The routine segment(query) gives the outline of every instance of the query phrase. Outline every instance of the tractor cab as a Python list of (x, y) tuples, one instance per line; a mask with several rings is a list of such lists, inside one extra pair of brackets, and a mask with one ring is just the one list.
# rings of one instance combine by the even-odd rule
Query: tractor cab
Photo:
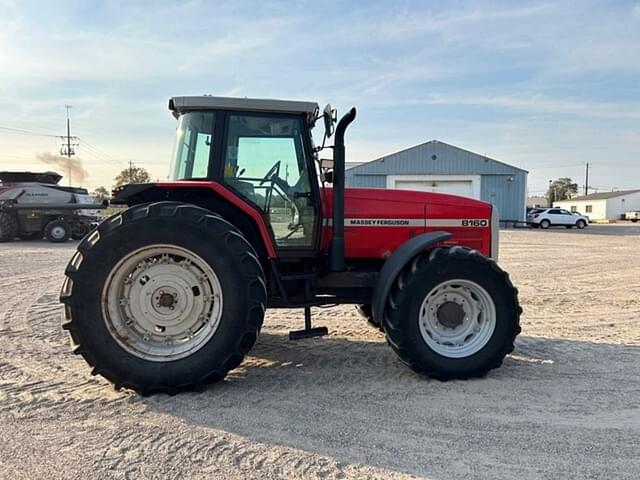
[[(248, 99), (241, 100), (213, 97), (179, 97), (171, 99), (170, 108), (178, 119), (177, 132), (170, 172), (170, 180), (212, 180), (222, 183), (259, 211), (272, 231), (277, 248), (313, 248), (319, 228), (320, 199), (316, 163), (317, 155), (310, 132), (319, 117), (319, 108), (316, 103), (291, 101)], [(329, 115), (329, 129), (333, 123), (330, 107), (323, 115)]]

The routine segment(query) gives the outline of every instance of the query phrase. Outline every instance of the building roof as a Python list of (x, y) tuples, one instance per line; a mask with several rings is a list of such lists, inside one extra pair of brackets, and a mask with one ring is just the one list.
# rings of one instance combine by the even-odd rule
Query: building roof
[(609, 192), (594, 193), (589, 195), (576, 197), (568, 200), (562, 200), (565, 202), (581, 201), (598, 200), (604, 200), (623, 196), (635, 193), (639, 193), (640, 189), (633, 190), (624, 190)]
[(258, 99), (226, 97), (205, 96), (192, 96), (172, 97), (169, 101), (169, 108), (177, 118), (181, 114), (187, 111), (202, 110), (227, 110), (261, 112), (275, 112), (313, 115), (315, 116), (319, 109), (318, 103), (312, 102), (269, 99)]
[(386, 175), (398, 173), (415, 174), (425, 171), (444, 170), (438, 173), (461, 173), (465, 170), (474, 170), (474, 173), (485, 174), (495, 173), (500, 174), (512, 174), (517, 172), (528, 173), (528, 171), (462, 148), (436, 140), (432, 140), (384, 156), (349, 169), (352, 174)]

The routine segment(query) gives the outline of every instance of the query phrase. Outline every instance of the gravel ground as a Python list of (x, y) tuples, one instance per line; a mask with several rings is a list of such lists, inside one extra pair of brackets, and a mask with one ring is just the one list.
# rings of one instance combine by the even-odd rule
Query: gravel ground
[(193, 479), (198, 478), (473, 478), (512, 479), (603, 478), (636, 479), (640, 477), (640, 255), (637, 236), (561, 232), (509, 231), (502, 234), (501, 262), (519, 288), (524, 311), (523, 330), (514, 350), (502, 367), (481, 380), (442, 382), (420, 378), (401, 365), (380, 334), (358, 317), (351, 306), (313, 311), (316, 324), (329, 326), (330, 336), (290, 343), (286, 332), (302, 325), (302, 310), (269, 311), (259, 342), (244, 363), (224, 381), (201, 393), (141, 398), (129, 392), (115, 392), (104, 379), (90, 376), (86, 364), (70, 353), (66, 333), (60, 329), (61, 311), (57, 298), (63, 270), (74, 245), (55, 246), (44, 242), (20, 242), (0, 245), (0, 382), (0, 479), (125, 478)]

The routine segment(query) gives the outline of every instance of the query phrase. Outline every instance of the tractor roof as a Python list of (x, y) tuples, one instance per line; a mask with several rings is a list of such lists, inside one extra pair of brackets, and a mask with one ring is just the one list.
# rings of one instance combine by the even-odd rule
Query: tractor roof
[(318, 104), (314, 102), (296, 101), (269, 99), (259, 99), (224, 97), (204, 96), (199, 96), (172, 97), (169, 101), (169, 108), (177, 119), (181, 113), (197, 110), (226, 110), (260, 112), (274, 112), (283, 113), (306, 114), (312, 124), (319, 109)]

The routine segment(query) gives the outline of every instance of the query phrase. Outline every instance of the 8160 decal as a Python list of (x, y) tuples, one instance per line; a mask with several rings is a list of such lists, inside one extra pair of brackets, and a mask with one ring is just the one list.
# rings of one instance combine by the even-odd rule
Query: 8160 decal
[(489, 221), (486, 219), (465, 219), (461, 220), (461, 226), (466, 227), (486, 227), (489, 225)]

